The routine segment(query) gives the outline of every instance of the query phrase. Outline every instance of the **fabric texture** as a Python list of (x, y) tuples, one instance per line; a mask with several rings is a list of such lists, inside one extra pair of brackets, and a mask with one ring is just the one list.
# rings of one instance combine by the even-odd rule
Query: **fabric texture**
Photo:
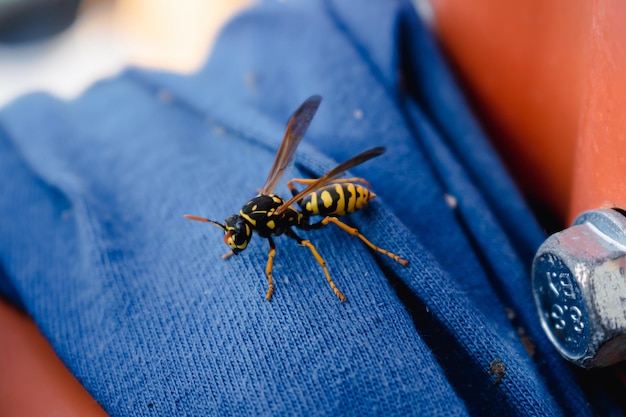
[[(529, 262), (544, 236), (473, 117), (432, 36), (407, 1), (363, 1), (262, 2), (228, 23), (202, 71), (190, 76), (133, 69), (95, 85), (75, 101), (65, 102), (43, 94), (28, 95), (0, 111), (0, 170), (4, 177), (0, 198), (0, 289), (2, 296), (29, 313), (74, 375), (112, 416), (179, 415), (519, 415), (540, 416), (614, 414), (620, 411), (596, 383), (580, 384), (602, 378), (600, 374), (580, 374), (559, 357), (542, 332), (529, 285)], [(368, 250), (360, 241), (331, 225), (319, 231), (298, 232), (316, 245), (347, 302), (336, 299), (313, 256), (288, 238), (278, 238), (274, 263), (275, 291), (271, 302), (265, 302), (268, 243), (256, 235), (244, 252), (225, 261), (221, 230), (182, 218), (186, 212), (221, 221), (255, 195), (268, 173), (290, 114), (312, 93), (325, 97), (296, 156), (291, 177), (315, 177), (366, 148), (384, 145), (388, 152), (350, 171), (367, 179), (378, 197), (363, 210), (346, 219), (373, 242), (411, 261), (407, 268)], [(506, 365), (502, 379), (489, 368), (498, 359)], [(284, 183), (275, 191), (287, 197)]]

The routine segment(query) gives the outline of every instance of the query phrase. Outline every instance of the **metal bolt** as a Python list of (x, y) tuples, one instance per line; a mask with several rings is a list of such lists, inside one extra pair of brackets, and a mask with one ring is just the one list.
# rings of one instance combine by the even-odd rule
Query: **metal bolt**
[(610, 209), (599, 209), (581, 213), (571, 227), (551, 236), (542, 244), (534, 258), (532, 270), (532, 286), (543, 328), (554, 345), (563, 357), (579, 366), (587, 368), (608, 366), (626, 359), (626, 218), (621, 211)]

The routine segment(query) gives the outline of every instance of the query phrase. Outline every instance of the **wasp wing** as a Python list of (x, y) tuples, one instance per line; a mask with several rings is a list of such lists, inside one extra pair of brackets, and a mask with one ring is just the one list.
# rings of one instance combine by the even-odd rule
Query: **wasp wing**
[(282, 205), (275, 212), (277, 215), (285, 211), (289, 207), (299, 201), (307, 195), (325, 186), (340, 174), (347, 170), (365, 162), (384, 153), (386, 148), (382, 147), (376, 147), (367, 150), (340, 164), (319, 178)]
[(270, 194), (276, 186), (293, 157), (297, 148), (320, 104), (322, 97), (318, 95), (314, 95), (305, 100), (301, 106), (296, 110), (290, 118), (281, 144), (272, 167), (266, 180), (264, 185), (260, 191), (260, 194), (265, 195)]

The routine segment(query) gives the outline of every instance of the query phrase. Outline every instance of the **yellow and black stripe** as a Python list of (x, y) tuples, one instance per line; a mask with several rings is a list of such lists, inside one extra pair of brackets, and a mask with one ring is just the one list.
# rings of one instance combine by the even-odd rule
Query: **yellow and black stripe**
[(350, 183), (333, 183), (318, 190), (306, 196), (299, 202), (302, 212), (306, 216), (320, 215), (323, 216), (344, 216), (355, 212), (363, 208), (369, 201), (375, 197), (375, 194), (366, 188), (358, 184)]

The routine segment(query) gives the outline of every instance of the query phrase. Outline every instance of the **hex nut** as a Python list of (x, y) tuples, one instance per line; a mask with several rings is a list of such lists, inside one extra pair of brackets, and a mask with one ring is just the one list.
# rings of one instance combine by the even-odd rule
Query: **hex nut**
[(608, 366), (626, 359), (626, 218), (620, 211), (611, 209), (599, 209), (582, 213), (570, 227), (549, 237), (540, 247), (534, 259), (532, 269), (532, 287), (543, 329), (562, 356), (579, 366), (587, 368)]

